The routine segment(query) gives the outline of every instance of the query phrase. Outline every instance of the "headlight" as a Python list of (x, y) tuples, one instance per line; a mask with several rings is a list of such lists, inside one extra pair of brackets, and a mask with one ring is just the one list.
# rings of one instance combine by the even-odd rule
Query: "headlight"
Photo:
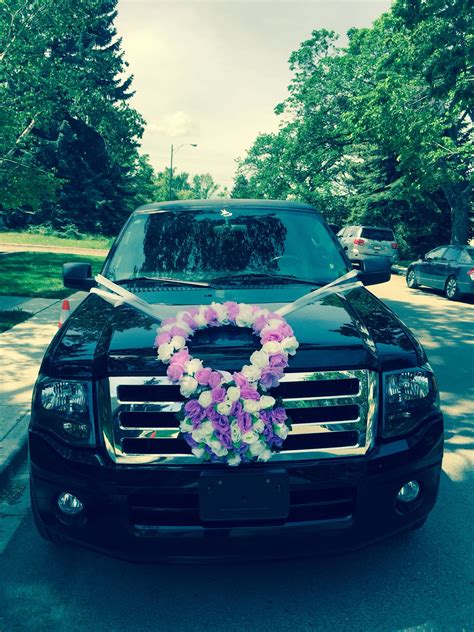
[(94, 429), (92, 419), (92, 395), (90, 382), (44, 379), (40, 379), (36, 385), (32, 413), (32, 426), (39, 426), (54, 433), (66, 441), (79, 445), (92, 445), (94, 441)]
[(382, 437), (391, 438), (407, 434), (416, 428), (428, 414), (439, 410), (438, 391), (435, 378), (430, 366), (426, 365), (418, 368), (408, 369), (384, 374), (384, 415), (382, 431)]

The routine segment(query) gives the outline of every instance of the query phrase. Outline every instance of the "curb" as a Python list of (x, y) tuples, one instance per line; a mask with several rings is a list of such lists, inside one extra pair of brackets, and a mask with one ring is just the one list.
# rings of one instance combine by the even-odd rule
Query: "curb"
[(392, 265), (391, 270), (392, 268), (392, 272), (398, 275), (405, 275), (406, 273), (407, 268), (405, 267), (400, 266), (396, 265)]
[(30, 410), (25, 410), (18, 420), (17, 424), (13, 428), (6, 437), (2, 444), (0, 451), (0, 487), (7, 481), (13, 471), (27, 455), (27, 446), (28, 428), (30, 417)]

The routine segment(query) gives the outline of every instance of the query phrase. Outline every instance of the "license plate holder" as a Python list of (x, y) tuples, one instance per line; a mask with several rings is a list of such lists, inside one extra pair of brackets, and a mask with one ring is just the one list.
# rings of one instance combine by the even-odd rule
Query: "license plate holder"
[(214, 522), (268, 520), (284, 519), (288, 517), (289, 509), (289, 489), (288, 474), (286, 470), (278, 469), (261, 470), (263, 471), (252, 471), (218, 472), (206, 471), (201, 473), (199, 481), (199, 504), (201, 521)]

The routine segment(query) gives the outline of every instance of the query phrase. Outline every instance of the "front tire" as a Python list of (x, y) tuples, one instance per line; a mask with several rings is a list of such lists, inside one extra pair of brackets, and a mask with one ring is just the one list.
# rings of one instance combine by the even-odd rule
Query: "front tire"
[(458, 300), (460, 296), (459, 286), (455, 277), (451, 276), (447, 279), (445, 286), (445, 295), (448, 300)]
[(408, 287), (412, 289), (416, 289), (420, 287), (416, 279), (416, 274), (414, 269), (410, 268), (407, 272), (406, 277), (406, 282)]

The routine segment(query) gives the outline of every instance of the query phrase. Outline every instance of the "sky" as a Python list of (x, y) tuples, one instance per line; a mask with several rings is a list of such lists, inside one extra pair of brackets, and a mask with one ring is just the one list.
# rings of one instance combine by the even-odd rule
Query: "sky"
[(231, 188), (236, 167), (235, 158), (243, 157), (259, 133), (277, 131), (278, 119), (273, 112), (275, 106), (286, 98), (291, 75), (288, 66), (288, 57), (315, 29), (324, 28), (336, 31), (344, 42), (344, 35), (350, 27), (367, 27), (391, 5), (390, 0), (167, 0), (119, 0), (116, 24), (130, 72), (134, 75), (133, 87), (136, 93), (131, 102), (146, 120), (147, 126), (142, 141), (142, 151), (148, 154), (155, 169), (159, 172), (169, 165), (171, 144), (175, 146), (174, 166), (177, 171), (186, 171), (192, 174), (209, 172), (219, 185)]

